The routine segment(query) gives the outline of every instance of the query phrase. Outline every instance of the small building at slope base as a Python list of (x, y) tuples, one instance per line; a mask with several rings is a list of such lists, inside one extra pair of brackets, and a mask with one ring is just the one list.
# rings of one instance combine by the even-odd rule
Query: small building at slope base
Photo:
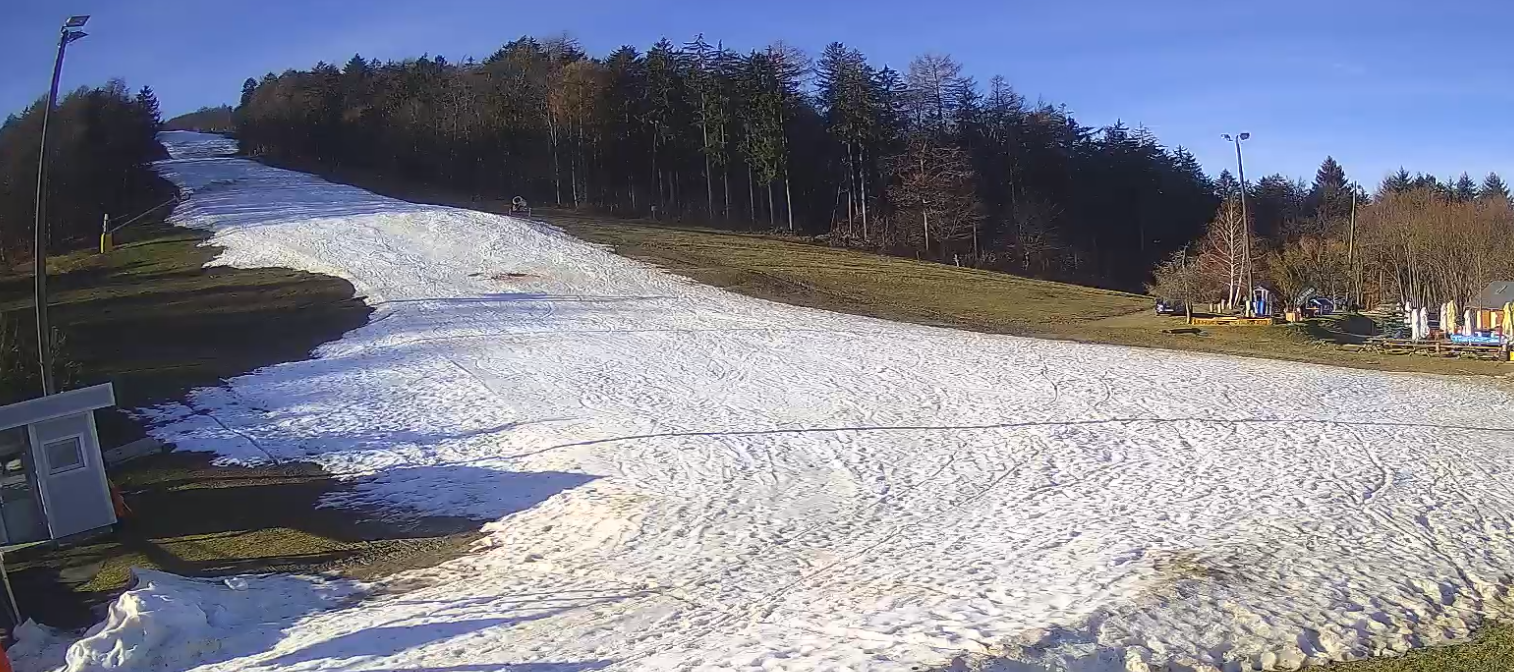
[(59, 540), (115, 525), (116, 518), (93, 414), (94, 410), (114, 406), (113, 388), (109, 383), (34, 399), (0, 407), (0, 548)]
[(1507, 304), (1514, 303), (1514, 281), (1495, 281), (1490, 283), (1468, 303), (1468, 308), (1474, 312), (1475, 329), (1491, 331), (1497, 329), (1505, 333), (1505, 341), (1513, 334), (1508, 333), (1511, 329), (1504, 324), (1504, 309)]

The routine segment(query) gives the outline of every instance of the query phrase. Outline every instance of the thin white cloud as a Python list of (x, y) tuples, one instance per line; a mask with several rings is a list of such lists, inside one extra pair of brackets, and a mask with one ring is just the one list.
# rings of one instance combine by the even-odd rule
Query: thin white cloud
[(1338, 73), (1350, 76), (1362, 76), (1367, 74), (1367, 68), (1359, 64), (1343, 62), (1331, 62), (1330, 68)]

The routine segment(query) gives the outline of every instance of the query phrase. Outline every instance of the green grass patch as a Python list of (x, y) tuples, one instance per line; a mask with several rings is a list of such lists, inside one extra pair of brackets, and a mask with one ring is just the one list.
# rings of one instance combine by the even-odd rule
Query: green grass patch
[(1415, 650), (1399, 657), (1376, 659), (1332, 666), (1338, 672), (1508, 672), (1514, 669), (1514, 626), (1504, 623), (1492, 623), (1483, 628), (1472, 642), (1457, 645)]
[(1035, 333), (1039, 325), (1075, 323), (1121, 315), (1149, 308), (1149, 298), (1140, 295), (1031, 279), (994, 272), (835, 248), (798, 240), (715, 230), (672, 227), (643, 223), (611, 223), (563, 212), (553, 212), (546, 219), (580, 237), (612, 246), (619, 254), (653, 263), (698, 281), (761, 298), (888, 319), (990, 329), (995, 331)]
[[(551, 210), (542, 213), (542, 218), (585, 240), (611, 246), (619, 254), (661, 266), (677, 274), (740, 293), (782, 302), (906, 322), (961, 328), (982, 332), (1259, 357), (1369, 369), (1463, 375), (1504, 375), (1514, 371), (1509, 363), (1356, 352), (1342, 347), (1362, 342), (1371, 332), (1370, 320), (1357, 316), (1335, 316), (1269, 327), (1188, 327), (1182, 317), (1156, 316), (1152, 297), (842, 249), (796, 239), (619, 220)], [(454, 205), (502, 212), (507, 204), (471, 202)]]
[[(137, 407), (180, 398), (191, 388), (206, 385), (268, 365), (306, 358), (315, 347), (365, 323), (370, 309), (354, 297), (351, 285), (343, 280), (285, 269), (203, 268), (219, 249), (203, 245), (205, 233), (160, 225), (129, 230), (129, 239), (108, 255), (82, 251), (51, 259), (49, 291), (51, 321), (66, 339), (66, 353), (78, 366), (81, 385), (113, 381), (121, 407)], [(6, 312), (32, 332), (32, 279), (29, 274), (0, 275), (0, 312)]]

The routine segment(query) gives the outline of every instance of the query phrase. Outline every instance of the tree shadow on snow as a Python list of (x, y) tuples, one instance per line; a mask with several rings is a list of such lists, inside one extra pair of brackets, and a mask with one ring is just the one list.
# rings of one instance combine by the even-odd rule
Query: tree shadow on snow
[(293, 652), (281, 655), (265, 662), (269, 665), (285, 666), (328, 659), (347, 659), (359, 657), (390, 657), (435, 642), (439, 642), (490, 628), (505, 627), (553, 615), (548, 613), (521, 618), (498, 617), (448, 622), (369, 628), (337, 636)]
[[(286, 666), (331, 659), (380, 658), (395, 656), (417, 648), (490, 629), (511, 627), (519, 624), (552, 617), (577, 608), (606, 600), (592, 600), (586, 603), (518, 616), (501, 616), (455, 621), (383, 626), (363, 629), (337, 636), (263, 662), (270, 666)], [(584, 661), (571, 663), (467, 664), (434, 668), (382, 668), (394, 672), (462, 672), (470, 670), (533, 670), (539, 672), (563, 672), (599, 669), (609, 665), (611, 661)]]
[[(475, 521), (488, 521), (529, 509), (559, 493), (579, 487), (599, 478), (591, 474), (562, 472), (515, 472), (465, 465), (446, 464), (442, 465), (389, 468), (355, 482), (351, 488), (328, 494), (322, 503), (347, 508), (368, 505), (412, 508), (419, 517), (431, 511), (446, 510)], [(405, 518), (403, 514), (390, 513), (389, 517)]]
[(419, 668), (386, 668), (375, 670), (375, 672), (585, 672), (604, 669), (615, 661), (597, 660), (591, 661), (552, 663), (517, 663), (505, 665), (495, 664), (469, 664), (441, 667)]
[(643, 296), (631, 295), (591, 295), (549, 294), (537, 292), (503, 292), (464, 297), (401, 299), (393, 299), (374, 303), (374, 307), (395, 304), (433, 304), (440, 305), (493, 304), (506, 304), (517, 302), (612, 303), (674, 299), (679, 297), (660, 295)]

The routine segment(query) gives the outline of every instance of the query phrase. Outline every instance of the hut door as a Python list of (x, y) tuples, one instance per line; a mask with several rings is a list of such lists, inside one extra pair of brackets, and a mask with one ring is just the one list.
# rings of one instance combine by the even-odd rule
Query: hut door
[(33, 459), (26, 425), (0, 431), (0, 544), (19, 544), (47, 540), (49, 535), (40, 505), (32, 463)]
[(116, 521), (102, 462), (101, 452), (96, 442), (92, 414), (86, 412), (33, 424), (30, 428), (37, 479), (51, 538), (56, 539), (112, 525)]

